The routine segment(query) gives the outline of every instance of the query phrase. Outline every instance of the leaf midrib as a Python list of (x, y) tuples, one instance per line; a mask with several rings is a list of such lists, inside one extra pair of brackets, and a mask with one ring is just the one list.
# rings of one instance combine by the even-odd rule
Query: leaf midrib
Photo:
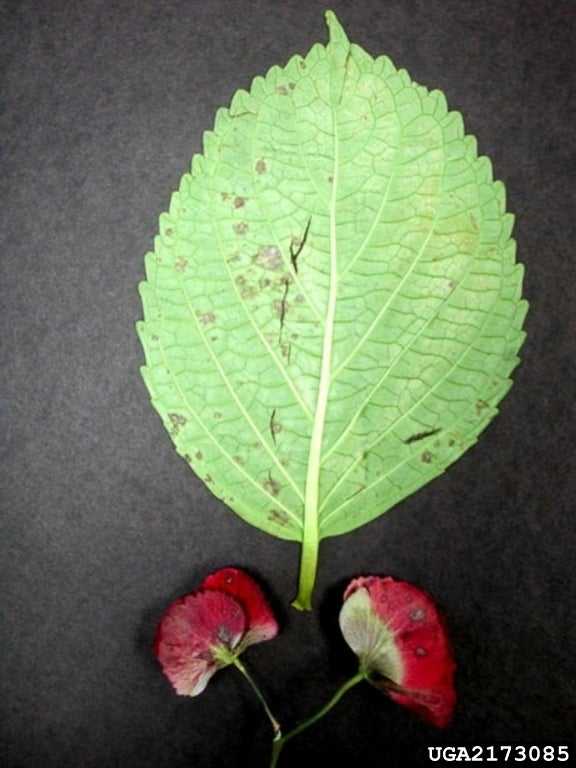
[(332, 190), (329, 213), (330, 221), (330, 283), (325, 322), (322, 352), (322, 358), (317, 400), (310, 446), (305, 494), (303, 553), (305, 559), (308, 548), (317, 548), (319, 537), (318, 512), (319, 508), (319, 485), (322, 447), (331, 380), (332, 355), (338, 283), (337, 266), (336, 217), (336, 207), (339, 172), (338, 166), (339, 162), (338, 134), (336, 112), (333, 105), (332, 112), (334, 143), (334, 160), (332, 178)]

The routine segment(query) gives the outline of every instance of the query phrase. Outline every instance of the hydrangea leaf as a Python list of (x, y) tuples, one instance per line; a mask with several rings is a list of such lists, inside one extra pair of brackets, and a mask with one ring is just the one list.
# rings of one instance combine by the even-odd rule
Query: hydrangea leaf
[(443, 93), (420, 86), (384, 56), (374, 58), (349, 40), (333, 12), (326, 12), (330, 41), (253, 80), (250, 90), (238, 90), (228, 109), (218, 109), (214, 130), (204, 133), (203, 154), (195, 156), (160, 223), (153, 251), (146, 256), (146, 279), (140, 287), (145, 319), (136, 326), (147, 358), (142, 373), (152, 400), (180, 454), (218, 497), (248, 522), (272, 535), (303, 543), (297, 607), (308, 608), (316, 572), (319, 541), (366, 524), (436, 477), (476, 442), (508, 390), (524, 336), (522, 326), (528, 304), (521, 298), (523, 270), (516, 262), (512, 215), (506, 212), (504, 184), (493, 180), (490, 160), (478, 156), (475, 138), (465, 135), (461, 114), (449, 111)]

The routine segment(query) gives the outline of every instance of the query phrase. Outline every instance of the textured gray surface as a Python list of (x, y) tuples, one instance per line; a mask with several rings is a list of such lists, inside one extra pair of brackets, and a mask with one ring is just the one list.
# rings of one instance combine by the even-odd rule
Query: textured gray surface
[(286, 749), (286, 761), (334, 754), (370, 765), (426, 765), (426, 743), (569, 743), (574, 721), (576, 595), (573, 581), (575, 408), (574, 209), (574, 6), (572, 2), (425, 0), (331, 4), (353, 39), (374, 54), (386, 53), (420, 83), (442, 89), (507, 187), (530, 306), (522, 364), (500, 414), (478, 444), (444, 476), (362, 531), (323, 543), (315, 615), (300, 615), (285, 607), (294, 594), (298, 549), (249, 527), (213, 498), (175, 453), (138, 375), (143, 356), (133, 328), (142, 313), (137, 288), (158, 219), (218, 108), (257, 74), (326, 38), (322, 2), (97, 2), (5, 2), (0, 3), (2, 210), (0, 265), (0, 471), (1, 491), (0, 762), (8, 768), (266, 765), (268, 732), (255, 701), (234, 671), (221, 672), (198, 700), (177, 699), (159, 672), (149, 648), (155, 623), (170, 599), (193, 588), (209, 569), (232, 563), (250, 568), (270, 586), (284, 625), (279, 640), (253, 649), (245, 656), (287, 722), (293, 722), (320, 705), (354, 665), (338, 637), (336, 617), (340, 591), (347, 578), (362, 572), (387, 573), (419, 583), (434, 594), (448, 615), (459, 664), (459, 707), (452, 731), (438, 735), (370, 690), (356, 689), (321, 727)]

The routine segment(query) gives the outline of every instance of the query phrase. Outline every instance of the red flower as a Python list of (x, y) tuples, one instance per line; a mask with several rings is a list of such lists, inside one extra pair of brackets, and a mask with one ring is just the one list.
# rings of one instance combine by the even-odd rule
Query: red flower
[(375, 673), (381, 677), (380, 682), (371, 680), (383, 688), (395, 701), (417, 712), (425, 719), (438, 727), (446, 727), (450, 722), (456, 698), (453, 681), (455, 666), (444, 623), (431, 597), (420, 589), (409, 583), (392, 579), (371, 576), (354, 579), (346, 589), (340, 616), (340, 624), (345, 640), (360, 659), (360, 668), (370, 676)]
[(203, 582), (199, 591), (180, 598), (171, 604), (163, 616), (157, 628), (154, 646), (156, 655), (166, 675), (178, 694), (195, 696), (201, 693), (214, 673), (219, 669), (232, 663), (249, 645), (272, 639), (278, 632), (277, 622), (257, 583), (246, 572), (233, 568), (224, 568), (209, 575)]

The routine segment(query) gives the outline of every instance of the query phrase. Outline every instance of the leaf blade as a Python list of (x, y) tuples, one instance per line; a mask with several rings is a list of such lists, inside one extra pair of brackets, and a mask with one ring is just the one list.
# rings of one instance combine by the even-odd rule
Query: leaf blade
[(504, 184), (493, 181), (490, 160), (478, 158), (475, 139), (465, 135), (461, 115), (448, 111), (444, 95), (417, 85), (385, 56), (374, 59), (349, 40), (333, 13), (327, 12), (330, 41), (254, 80), (249, 91), (237, 91), (229, 109), (218, 110), (214, 130), (204, 134), (204, 155), (195, 157), (161, 221), (154, 252), (146, 257), (146, 281), (140, 286), (145, 318), (137, 327), (147, 360), (142, 373), (153, 401), (179, 451), (214, 492), (247, 521), (275, 536), (303, 542), (300, 607), (308, 607), (320, 538), (345, 533), (370, 521), (443, 472), (477, 440), (509, 388), (524, 336), (522, 327), (528, 304), (521, 299), (523, 271), (516, 262), (512, 215), (506, 213)]

